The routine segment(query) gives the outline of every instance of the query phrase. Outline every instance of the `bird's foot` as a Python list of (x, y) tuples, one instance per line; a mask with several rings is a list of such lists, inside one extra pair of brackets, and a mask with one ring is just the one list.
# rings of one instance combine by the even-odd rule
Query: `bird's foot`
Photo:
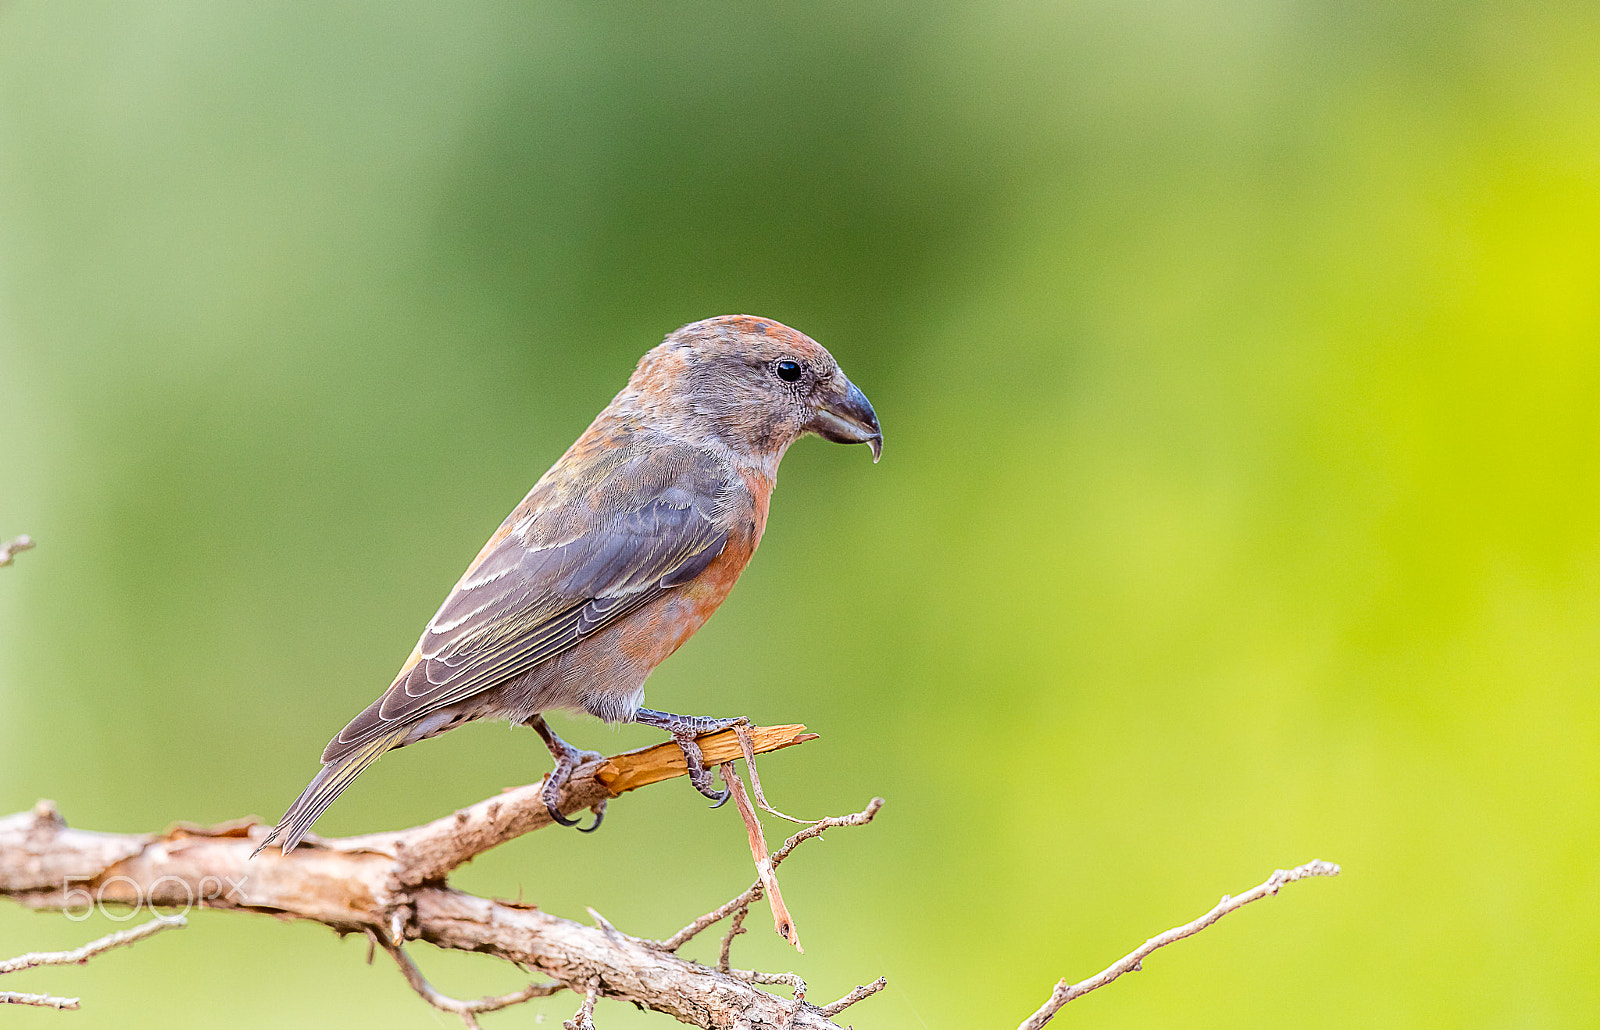
[(742, 716), (727, 718), (679, 715), (641, 708), (635, 715), (635, 721), (669, 732), (684, 754), (690, 781), (699, 792), (716, 803), (711, 808), (721, 807), (731, 795), (729, 789), (715, 790), (711, 772), (705, 767), (703, 754), (697, 742), (698, 737), (740, 724), (750, 725), (748, 718)]
[(579, 819), (564, 817), (558, 806), (561, 789), (579, 766), (587, 762), (605, 758), (600, 753), (576, 748), (557, 736), (540, 716), (536, 716), (527, 723), (538, 732), (555, 760), (555, 766), (546, 779), (540, 795), (553, 821), (563, 826), (576, 827), (582, 832), (590, 833), (599, 828), (604, 816), (604, 806), (596, 807), (594, 823), (587, 827), (581, 827)]

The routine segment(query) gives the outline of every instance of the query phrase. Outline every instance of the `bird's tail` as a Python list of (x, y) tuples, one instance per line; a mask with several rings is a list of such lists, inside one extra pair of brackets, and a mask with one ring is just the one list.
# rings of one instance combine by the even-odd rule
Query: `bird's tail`
[(365, 743), (326, 763), (288, 810), (278, 824), (252, 853), (252, 857), (274, 842), (279, 844), (283, 853), (288, 855), (302, 841), (312, 825), (346, 787), (366, 768), (386, 752), (399, 744), (410, 731), (410, 726), (402, 726), (389, 733)]

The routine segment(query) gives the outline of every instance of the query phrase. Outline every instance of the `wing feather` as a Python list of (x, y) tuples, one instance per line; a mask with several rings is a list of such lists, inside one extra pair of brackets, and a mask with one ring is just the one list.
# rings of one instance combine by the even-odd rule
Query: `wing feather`
[[(384, 695), (345, 727), (324, 752), (324, 762), (334, 761), (435, 711), (521, 676), (671, 589), (693, 579), (722, 552), (729, 535), (724, 520), (733, 492), (745, 488), (735, 469), (708, 452), (679, 445), (639, 448), (632, 460), (605, 462), (600, 479), (574, 497), (547, 489), (543, 479), (508, 522), (512, 529), (469, 569), (430, 622), (419, 643), (419, 659), (402, 671)], [(545, 504), (528, 513), (527, 504), (543, 497)]]

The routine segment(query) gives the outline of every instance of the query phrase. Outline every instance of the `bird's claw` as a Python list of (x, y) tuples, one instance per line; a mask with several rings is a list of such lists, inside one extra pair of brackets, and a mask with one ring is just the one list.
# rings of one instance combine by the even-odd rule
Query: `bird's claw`
[(690, 783), (703, 795), (714, 802), (712, 808), (721, 807), (732, 794), (728, 788), (719, 791), (714, 788), (712, 774), (705, 766), (703, 754), (698, 743), (698, 737), (723, 730), (738, 724), (750, 724), (747, 717), (720, 718), (678, 715), (641, 708), (635, 715), (635, 721), (668, 731), (683, 753)]
[(551, 818), (554, 822), (565, 827), (573, 827), (584, 833), (592, 833), (598, 829), (604, 818), (605, 808), (603, 804), (594, 809), (594, 820), (588, 827), (580, 826), (581, 818), (570, 818), (563, 815), (557, 806), (553, 797), (553, 782), (548, 781), (542, 795), (542, 799)]
[(684, 755), (691, 784), (704, 796), (714, 802), (712, 809), (721, 807), (731, 797), (731, 790), (725, 787), (720, 791), (715, 788), (712, 773), (705, 767), (703, 753), (693, 732), (686, 731), (674, 734), (674, 740), (678, 744)]
[(557, 789), (568, 781), (571, 775), (582, 762), (603, 758), (599, 753), (577, 749), (556, 736), (541, 717), (535, 716), (527, 723), (540, 734), (555, 761), (555, 765), (545, 782), (541, 795), (544, 804), (553, 821), (561, 826), (578, 828), (580, 832), (591, 833), (598, 829), (604, 817), (604, 801), (594, 809), (595, 821), (588, 827), (579, 826), (580, 819), (565, 817), (557, 806)]

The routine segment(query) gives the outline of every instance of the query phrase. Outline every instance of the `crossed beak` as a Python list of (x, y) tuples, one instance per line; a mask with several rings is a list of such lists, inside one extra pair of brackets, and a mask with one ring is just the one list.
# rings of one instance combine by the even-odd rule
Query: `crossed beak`
[(833, 442), (848, 444), (865, 443), (869, 446), (875, 463), (880, 459), (882, 447), (882, 433), (872, 405), (864, 394), (841, 372), (836, 372), (822, 399), (822, 404), (805, 428)]

